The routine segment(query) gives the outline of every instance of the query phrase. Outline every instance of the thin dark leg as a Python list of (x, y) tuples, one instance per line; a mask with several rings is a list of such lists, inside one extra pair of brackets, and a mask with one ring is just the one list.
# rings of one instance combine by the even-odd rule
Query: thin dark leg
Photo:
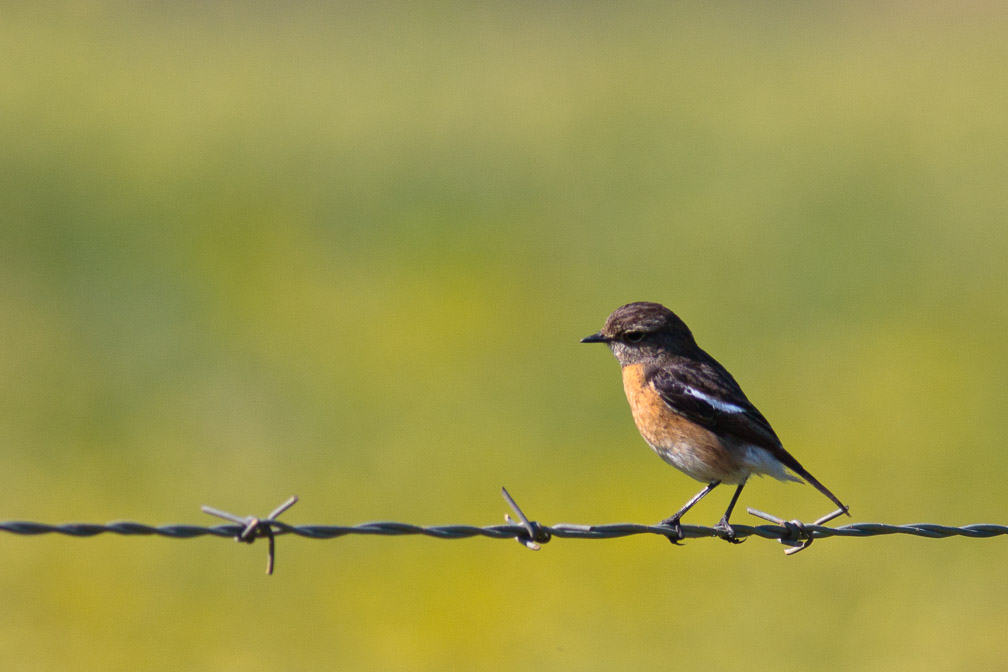
[(676, 538), (669, 537), (673, 543), (684, 538), (680, 523), (681, 517), (705, 496), (721, 483), (718, 479), (710, 483), (702, 490), (690, 500), (672, 516), (662, 521), (662, 525), (670, 526), (674, 528), (676, 532)]
[(721, 520), (714, 528), (725, 533), (724, 539), (732, 543), (741, 543), (742, 540), (736, 538), (733, 529), (729, 523), (730, 516), (734, 508), (745, 485), (745, 482), (739, 484), (734, 494), (724, 515)]

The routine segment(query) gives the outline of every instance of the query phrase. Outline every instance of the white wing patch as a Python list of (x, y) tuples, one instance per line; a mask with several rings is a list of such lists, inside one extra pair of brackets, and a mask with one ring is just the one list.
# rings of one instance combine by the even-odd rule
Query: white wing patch
[(719, 411), (731, 414), (742, 413), (746, 412), (746, 409), (738, 405), (723, 401), (709, 395), (695, 388), (688, 386), (683, 387), (684, 393), (701, 401)]

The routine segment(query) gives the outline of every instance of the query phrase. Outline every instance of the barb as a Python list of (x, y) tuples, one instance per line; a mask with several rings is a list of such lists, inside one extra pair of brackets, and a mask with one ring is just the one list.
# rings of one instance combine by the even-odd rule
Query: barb
[[(501, 487), (502, 495), (517, 517), (518, 521), (525, 530), (527, 534), (526, 536), (517, 536), (516, 540), (531, 550), (541, 550), (541, 544), (546, 543), (550, 540), (551, 536), (548, 530), (544, 528), (538, 522), (530, 521), (521, 510), (506, 488)], [(514, 522), (508, 514), (505, 514), (504, 518), (506, 522), (512, 523)]]
[[(156, 536), (178, 539), (188, 539), (207, 536), (228, 537), (250, 544), (260, 537), (266, 537), (268, 544), (267, 574), (274, 572), (275, 536), (290, 535), (316, 540), (333, 539), (349, 535), (407, 536), (417, 535), (441, 539), (460, 539), (478, 537), (498, 539), (511, 538), (535, 551), (553, 538), (576, 539), (614, 539), (639, 535), (653, 535), (667, 538), (676, 532), (669, 526), (622, 523), (595, 525), (560, 523), (549, 526), (530, 520), (503, 487), (502, 495), (517, 519), (505, 514), (506, 524), (481, 527), (468, 525), (446, 525), (424, 526), (388, 521), (371, 522), (354, 525), (290, 525), (276, 519), (298, 501), (296, 496), (290, 498), (265, 517), (241, 516), (204, 506), (202, 511), (228, 520), (231, 524), (210, 527), (180, 524), (155, 526), (129, 521), (110, 522), (106, 524), (70, 523), (55, 525), (26, 521), (0, 521), (0, 532), (27, 536), (54, 534), (76, 537), (91, 537), (103, 534), (130, 536)], [(995, 524), (975, 524), (958, 527), (927, 523), (900, 525), (866, 522), (826, 528), (825, 524), (843, 512), (839, 510), (810, 524), (795, 520), (787, 521), (750, 508), (749, 513), (776, 524), (751, 526), (734, 523), (733, 528), (737, 538), (755, 537), (776, 540), (790, 547), (784, 552), (790, 555), (807, 548), (816, 539), (832, 537), (869, 537), (901, 534), (933, 539), (956, 537), (985, 538), (1008, 535), (1008, 526)], [(714, 527), (682, 525), (683, 538), (722, 538), (722, 533)]]
[(205, 513), (229, 520), (244, 526), (242, 530), (235, 536), (235, 541), (251, 544), (260, 536), (264, 536), (268, 539), (267, 575), (273, 575), (275, 559), (275, 543), (273, 527), (276, 517), (291, 507), (299, 500), (295, 494), (275, 509), (263, 520), (253, 516), (242, 517), (205, 505), (200, 508)]
[[(788, 538), (780, 538), (778, 542), (793, 546), (785, 551), (785, 555), (792, 555), (809, 547), (814, 542), (814, 537), (805, 524), (799, 520), (786, 521), (764, 512), (747, 507), (748, 514), (776, 523), (786, 529), (789, 534)], [(820, 526), (848, 512), (847, 508), (839, 508), (833, 512), (815, 521), (812, 526)]]

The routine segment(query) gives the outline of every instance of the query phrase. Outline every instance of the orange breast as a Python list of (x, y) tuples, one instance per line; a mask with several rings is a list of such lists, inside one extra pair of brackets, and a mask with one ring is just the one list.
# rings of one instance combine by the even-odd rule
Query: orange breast
[(739, 461), (732, 447), (722, 442), (714, 433), (676, 413), (666, 404), (657, 391), (645, 377), (643, 364), (631, 364), (622, 368), (624, 389), (636, 424), (642, 436), (661, 458), (693, 478), (707, 483), (717, 480), (727, 483), (742, 483), (748, 478), (750, 470)]

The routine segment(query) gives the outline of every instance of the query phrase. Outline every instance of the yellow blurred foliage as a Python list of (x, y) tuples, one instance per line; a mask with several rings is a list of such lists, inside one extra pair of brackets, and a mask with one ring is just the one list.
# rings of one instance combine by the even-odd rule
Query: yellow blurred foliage
[[(287, 522), (350, 524), (368, 520), (493, 525), (506, 509), (496, 493), (505, 484), (531, 516), (543, 522), (653, 522), (668, 516), (698, 487), (652, 455), (633, 427), (612, 358), (577, 344), (622, 302), (658, 300), (682, 314), (702, 345), (730, 368), (794, 454), (851, 506), (856, 521), (1004, 524), (1008, 296), (1006, 12), (1001, 4), (681, 5), (650, 4), (336, 5), (77, 3), (59, 7), (11, 9), (0, 26), (0, 210), (0, 520), (202, 522), (200, 503), (260, 515), (294, 492), (303, 498)], [(1, 537), (0, 657), (14, 669), (283, 669), (770, 669), (812, 661), (817, 669), (993, 669), (1006, 658), (1003, 540), (833, 539), (786, 560), (775, 543), (755, 540), (736, 548), (701, 539), (676, 549), (658, 538), (552, 542), (536, 555), (505, 541), (358, 537), (322, 542), (281, 538), (276, 576), (262, 577), (263, 551), (209, 539)], [(811, 520), (830, 507), (811, 488), (758, 480), (740, 504)], [(696, 524), (715, 522), (723, 507), (716, 494), (690, 514)]]

